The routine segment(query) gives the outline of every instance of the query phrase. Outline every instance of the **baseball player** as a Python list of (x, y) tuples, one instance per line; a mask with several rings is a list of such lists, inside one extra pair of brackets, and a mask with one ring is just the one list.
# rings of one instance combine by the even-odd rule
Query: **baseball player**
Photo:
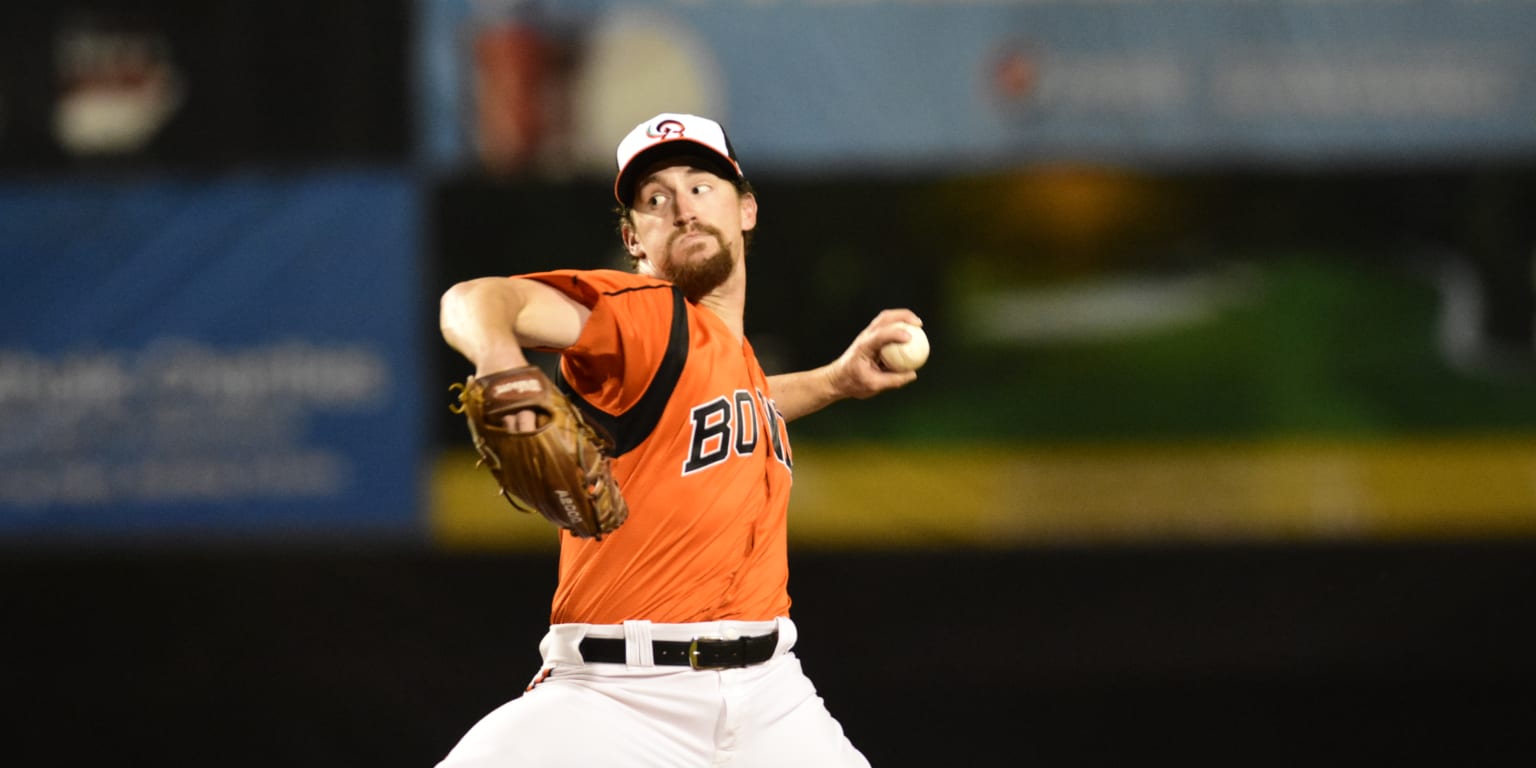
[[(786, 518), (794, 460), (786, 424), (845, 397), (865, 398), (912, 382), (916, 373), (891, 371), (877, 362), (880, 347), (911, 338), (897, 323), (922, 324), (909, 309), (881, 311), (837, 360), (814, 370), (766, 376), (744, 332), (747, 241), (757, 222), (758, 203), (721, 125), (705, 117), (668, 113), (643, 122), (618, 144), (616, 188), (622, 242), (635, 270), (567, 270), (471, 280), (451, 287), (442, 298), (441, 325), (445, 340), (474, 364), (476, 378), (529, 366), (524, 349), (560, 351), (559, 385), (581, 413), (610, 437), (611, 471), (628, 509), (621, 525), (594, 536), (562, 529), (558, 579), (548, 632), (539, 646), (544, 664), (523, 694), (493, 711), (470, 729), (440, 764), (444, 768), (480, 766), (797, 766), (868, 766), (823, 704), (792, 651), (797, 637), (787, 586)], [(535, 414), (525, 409), (505, 418), (509, 431), (535, 430)]]

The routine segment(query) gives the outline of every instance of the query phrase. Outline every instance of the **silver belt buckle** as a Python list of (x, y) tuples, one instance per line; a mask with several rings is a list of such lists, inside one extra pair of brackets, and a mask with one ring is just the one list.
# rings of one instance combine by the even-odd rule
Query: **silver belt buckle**
[(720, 636), (700, 636), (692, 638), (689, 645), (688, 652), (688, 660), (690, 668), (697, 670), (707, 669), (726, 668), (718, 666), (701, 666), (699, 658), (699, 644), (701, 641), (708, 642), (723, 642), (730, 639)]

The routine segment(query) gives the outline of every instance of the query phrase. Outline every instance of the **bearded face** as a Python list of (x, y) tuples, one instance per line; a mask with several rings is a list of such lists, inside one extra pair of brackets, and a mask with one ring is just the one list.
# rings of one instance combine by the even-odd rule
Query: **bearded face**
[[(686, 298), (696, 302), (724, 283), (731, 274), (733, 267), (733, 258), (720, 230), (708, 225), (695, 223), (691, 229), (679, 229), (672, 234), (667, 243), (669, 257), (658, 276), (671, 281), (682, 290)], [(708, 251), (707, 256), (689, 258), (688, 250), (701, 249)]]
[(662, 160), (647, 170), (636, 189), (633, 206), (625, 211), (620, 231), (638, 270), (675, 283), (688, 299), (697, 303), (716, 293), (731, 293), (733, 276), (745, 254), (746, 234), (755, 227), (757, 207), (754, 195), (738, 191), (731, 182), (710, 171), (673, 160)]

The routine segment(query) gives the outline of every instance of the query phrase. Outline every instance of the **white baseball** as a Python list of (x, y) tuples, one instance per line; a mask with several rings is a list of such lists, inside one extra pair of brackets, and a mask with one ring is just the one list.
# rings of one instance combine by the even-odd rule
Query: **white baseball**
[(896, 323), (910, 334), (910, 340), (906, 342), (896, 342), (885, 345), (880, 350), (880, 356), (887, 368), (893, 371), (913, 371), (923, 366), (928, 358), (930, 349), (928, 338), (920, 327), (906, 322)]

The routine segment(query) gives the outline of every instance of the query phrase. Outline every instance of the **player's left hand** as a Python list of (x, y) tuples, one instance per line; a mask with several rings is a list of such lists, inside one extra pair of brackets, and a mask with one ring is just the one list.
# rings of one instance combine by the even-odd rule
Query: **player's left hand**
[(897, 372), (888, 370), (880, 361), (879, 350), (887, 344), (909, 341), (909, 334), (898, 324), (905, 323), (921, 326), (922, 320), (909, 309), (886, 309), (879, 313), (837, 360), (832, 363), (831, 378), (834, 388), (840, 395), (857, 399), (864, 399), (888, 390), (901, 387), (917, 379), (916, 371)]
[(452, 388), (459, 392), (458, 403), (449, 407), (466, 418), (473, 443), (480, 458), (478, 465), (490, 470), (504, 498), (515, 508), (525, 512), (537, 512), (556, 525), (581, 538), (598, 538), (617, 529), (627, 518), (628, 508), (613, 476), (611, 462), (612, 440), (579, 412), (537, 366), (524, 366), (472, 378)]

